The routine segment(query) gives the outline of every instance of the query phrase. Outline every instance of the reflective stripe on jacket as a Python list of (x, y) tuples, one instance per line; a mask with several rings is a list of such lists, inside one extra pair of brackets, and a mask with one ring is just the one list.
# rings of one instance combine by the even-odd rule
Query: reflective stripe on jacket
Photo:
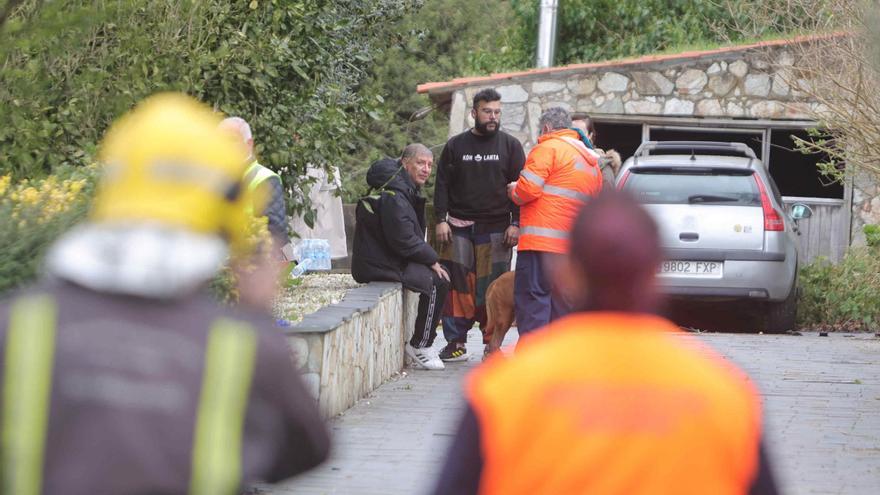
[(281, 179), (279, 175), (270, 169), (260, 164), (255, 160), (247, 169), (244, 176), (247, 184), (248, 191), (252, 192), (262, 183), (272, 177), (277, 177), (280, 181)]
[(537, 144), (529, 154), (516, 186), (511, 195), (512, 201), (520, 206), (520, 236), (518, 249), (562, 253), (567, 251), (569, 230), (580, 208), (590, 196), (599, 192), (602, 186), (602, 178), (598, 165), (598, 155), (581, 143), (575, 130), (563, 129), (540, 136)]
[(714, 351), (682, 333), (674, 324), (656, 316), (615, 313), (579, 313), (562, 319), (522, 341), (513, 360), (491, 359), (468, 379), (467, 396), (477, 416), (484, 462), (479, 493), (488, 495), (549, 494), (697, 494), (730, 495), (747, 493), (755, 476), (759, 460), (760, 406), (758, 396), (747, 377)]
[[(288, 242), (288, 221), (282, 181), (280, 175), (255, 161), (248, 168), (244, 175), (244, 181), (250, 200), (246, 207), (249, 214), (267, 217), (267, 225), (270, 232), (278, 241), (282, 245)], [(273, 177), (278, 180), (269, 182)]]

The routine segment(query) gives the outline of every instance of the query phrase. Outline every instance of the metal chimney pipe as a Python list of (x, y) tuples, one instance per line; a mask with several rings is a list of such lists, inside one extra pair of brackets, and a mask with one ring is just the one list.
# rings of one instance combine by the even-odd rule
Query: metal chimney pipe
[(547, 68), (552, 66), (555, 55), (558, 0), (541, 0), (540, 5), (540, 13), (538, 35), (538, 44), (536, 62), (537, 68)]

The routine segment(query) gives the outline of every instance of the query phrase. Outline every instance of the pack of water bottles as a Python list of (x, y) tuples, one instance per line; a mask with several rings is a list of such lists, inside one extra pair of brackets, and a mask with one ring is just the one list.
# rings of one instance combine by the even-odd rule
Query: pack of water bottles
[(294, 250), (294, 255), (300, 264), (306, 264), (309, 271), (326, 270), (331, 270), (330, 246), (328, 239), (303, 239), (297, 245)]

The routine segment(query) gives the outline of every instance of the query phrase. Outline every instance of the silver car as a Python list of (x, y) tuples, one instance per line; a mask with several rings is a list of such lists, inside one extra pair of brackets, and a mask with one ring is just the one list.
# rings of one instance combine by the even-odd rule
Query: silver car
[(645, 142), (623, 165), (616, 181), (617, 187), (634, 195), (646, 208), (658, 224), (665, 257), (658, 274), (665, 292), (676, 298), (704, 300), (739, 300), (756, 301), (763, 313), (766, 332), (783, 332), (794, 328), (797, 308), (797, 220), (809, 217), (812, 213), (807, 205), (792, 204), (791, 213), (787, 214), (779, 191), (764, 165), (744, 143), (694, 142)]

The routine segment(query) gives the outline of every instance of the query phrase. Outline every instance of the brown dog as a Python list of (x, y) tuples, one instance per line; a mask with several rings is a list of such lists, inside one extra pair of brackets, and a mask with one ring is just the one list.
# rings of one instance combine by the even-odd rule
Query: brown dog
[(488, 286), (486, 296), (487, 324), (485, 335), (491, 335), (490, 341), (486, 345), (486, 354), (499, 350), (506, 334), (514, 322), (514, 271), (508, 271), (500, 276)]

